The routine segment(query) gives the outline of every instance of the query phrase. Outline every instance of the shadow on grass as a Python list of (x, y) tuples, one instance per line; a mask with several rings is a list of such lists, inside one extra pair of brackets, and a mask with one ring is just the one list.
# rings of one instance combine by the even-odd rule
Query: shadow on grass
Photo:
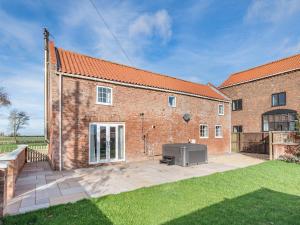
[[(267, 189), (260, 189), (258, 190), (233, 199), (226, 199), (218, 203), (180, 217), (176, 218), (164, 223), (164, 225), (191, 225), (189, 224), (206, 225), (235, 225), (239, 224), (252, 225), (263, 225), (300, 224), (300, 197), (279, 192)], [(13, 225), (11, 224), (22, 225), (36, 224), (51, 225), (75, 225), (92, 224), (111, 225), (113, 220), (120, 224), (136, 225), (143, 224), (162, 224), (158, 221), (149, 220), (149, 215), (151, 218), (155, 217), (155, 210), (151, 212), (151, 207), (146, 210), (134, 208), (133, 206), (129, 205), (132, 209), (128, 215), (121, 209), (113, 213), (109, 219), (97, 205), (100, 202), (87, 199), (75, 203), (57, 206), (21, 215), (5, 217), (2, 224)], [(114, 208), (114, 204), (118, 204), (118, 201), (111, 201), (106, 207)], [(160, 221), (164, 221), (164, 216), (168, 216), (168, 210), (167, 210), (163, 217), (158, 217)], [(176, 209), (176, 203), (169, 207)], [(143, 219), (141, 223), (141, 216)], [(105, 199), (104, 196), (101, 200)]]
[(3, 218), (3, 224), (8, 225), (29, 225), (33, 224), (54, 225), (80, 225), (91, 224), (111, 225), (112, 223), (101, 211), (95, 204), (94, 202), (88, 199), (84, 199), (75, 203), (71, 203), (63, 205), (54, 206), (49, 208), (14, 216), (8, 216)]
[(175, 219), (163, 224), (165, 225), (200, 224), (215, 224), (247, 224), (245, 225), (253, 224), (257, 225), (258, 224), (300, 224), (300, 197), (270, 190), (268, 189), (258, 189), (260, 190), (232, 199), (226, 199), (223, 201), (192, 213)]

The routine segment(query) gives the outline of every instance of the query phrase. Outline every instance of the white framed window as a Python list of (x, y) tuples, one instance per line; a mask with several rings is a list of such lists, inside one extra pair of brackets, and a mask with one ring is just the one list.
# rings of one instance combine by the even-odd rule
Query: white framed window
[(200, 134), (200, 138), (208, 138), (209, 134), (208, 129), (208, 125), (206, 124), (200, 124), (200, 129), (199, 130)]
[(112, 105), (112, 88), (103, 86), (97, 86), (96, 101), (97, 104), (110, 105)]
[(176, 107), (176, 97), (174, 96), (168, 96), (168, 106), (172, 107)]
[(219, 104), (218, 107), (218, 115), (224, 115), (224, 104)]
[(223, 136), (222, 130), (222, 126), (220, 125), (216, 125), (215, 128), (215, 137), (218, 138), (222, 138)]

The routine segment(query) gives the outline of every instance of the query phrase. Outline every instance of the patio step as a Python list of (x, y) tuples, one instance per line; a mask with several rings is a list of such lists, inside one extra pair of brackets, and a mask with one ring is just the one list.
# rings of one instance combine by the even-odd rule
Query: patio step
[(169, 165), (175, 165), (175, 157), (173, 156), (163, 156), (163, 159), (160, 160), (160, 163), (163, 163)]

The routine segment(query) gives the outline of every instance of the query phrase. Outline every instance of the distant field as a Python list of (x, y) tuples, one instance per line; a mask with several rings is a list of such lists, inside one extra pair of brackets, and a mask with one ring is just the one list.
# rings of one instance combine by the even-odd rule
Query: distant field
[(16, 149), (18, 145), (22, 144), (26, 144), (30, 147), (45, 146), (47, 145), (44, 139), (44, 136), (18, 136), (16, 141), (14, 137), (2, 136), (0, 136), (0, 153), (8, 152), (12, 151)]

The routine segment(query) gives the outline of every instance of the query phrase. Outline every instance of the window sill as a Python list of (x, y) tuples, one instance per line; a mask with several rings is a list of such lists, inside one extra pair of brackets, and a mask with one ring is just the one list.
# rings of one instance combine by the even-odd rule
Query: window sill
[(201, 137), (200, 135), (200, 139), (208, 139), (210, 137)]
[(270, 107), (279, 107), (286, 106), (286, 104), (282, 105), (273, 105)]
[(215, 138), (219, 139), (223, 138), (223, 136), (215, 136)]
[(103, 105), (112, 106), (112, 103), (106, 103), (96, 102), (97, 105)]
[(119, 159), (117, 160), (102, 160), (95, 162), (90, 162), (89, 160), (89, 165), (93, 165), (107, 163), (122, 162), (126, 160), (124, 159)]

